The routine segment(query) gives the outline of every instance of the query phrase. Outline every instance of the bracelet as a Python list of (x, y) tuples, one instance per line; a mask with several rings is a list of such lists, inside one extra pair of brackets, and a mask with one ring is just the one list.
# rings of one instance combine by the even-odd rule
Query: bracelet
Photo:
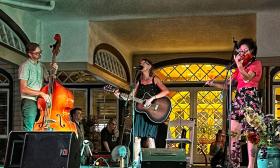
[(154, 99), (156, 99), (156, 95), (155, 94)]

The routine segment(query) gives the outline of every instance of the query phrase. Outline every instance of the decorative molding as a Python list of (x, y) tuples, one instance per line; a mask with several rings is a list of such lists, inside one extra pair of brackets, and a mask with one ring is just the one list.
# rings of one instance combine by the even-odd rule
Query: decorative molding
[(109, 83), (115, 85), (120, 88), (124, 89), (128, 91), (130, 90), (130, 86), (128, 82), (121, 79), (116, 76), (113, 75), (108, 73), (107, 71), (94, 64), (95, 65), (88, 64), (87, 70), (93, 74), (96, 75), (98, 79), (102, 80), (106, 83)]
[(86, 72), (87, 71), (75, 71), (71, 70), (73, 71), (58, 71), (56, 76), (59, 81), (64, 84), (89, 84), (98, 83), (99, 79), (98, 81), (95, 76), (91, 74)]

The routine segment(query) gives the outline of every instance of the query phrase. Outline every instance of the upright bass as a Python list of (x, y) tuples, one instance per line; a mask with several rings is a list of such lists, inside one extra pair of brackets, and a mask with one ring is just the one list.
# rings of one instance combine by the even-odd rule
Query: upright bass
[[(70, 111), (74, 105), (74, 97), (71, 91), (62, 86), (55, 78), (55, 70), (51, 70), (49, 77), (49, 83), (40, 90), (45, 93), (46, 93), (50, 96), (50, 100), (46, 102), (42, 97), (38, 98), (37, 105), (40, 111), (40, 115), (39, 119), (35, 123), (33, 129), (35, 131), (64, 131), (75, 132), (78, 136), (77, 131), (76, 124), (71, 121), (70, 115)], [(61, 41), (61, 37), (58, 33), (54, 36), (54, 40), (56, 40), (55, 44), (51, 45), (52, 49), (52, 66), (56, 61), (56, 57), (60, 51)]]

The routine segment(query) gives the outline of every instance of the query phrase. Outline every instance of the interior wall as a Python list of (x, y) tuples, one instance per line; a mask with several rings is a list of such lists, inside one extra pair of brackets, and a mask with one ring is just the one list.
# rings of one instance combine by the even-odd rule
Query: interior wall
[(260, 57), (273, 57), (280, 56), (280, 28), (279, 30), (280, 24), (280, 11), (267, 11), (265, 12), (258, 12), (257, 15), (257, 38), (258, 52), (257, 56)]
[(44, 62), (50, 62), (51, 60), (52, 53), (51, 52), (50, 45), (55, 43), (55, 40), (53, 39), (54, 35), (58, 33), (60, 34), (62, 39), (60, 51), (59, 55), (57, 57), (57, 62), (88, 62), (88, 22), (85, 20), (80, 20), (74, 21), (76, 20), (72, 21), (60, 21), (44, 22), (42, 26), (42, 32), (43, 36), (42, 49), (43, 49), (42, 60)]
[(198, 57), (202, 59), (205, 58), (217, 58), (226, 60), (230, 60), (231, 58), (231, 52), (193, 52), (194, 53), (175, 54), (177, 53), (161, 54), (135, 54), (133, 58), (133, 65), (136, 66), (137, 66), (139, 62), (142, 58), (146, 58), (150, 59), (153, 63), (153, 64), (158, 63), (164, 61), (170, 61), (171, 64), (173, 60), (178, 59), (182, 59), (186, 58), (186, 59)]

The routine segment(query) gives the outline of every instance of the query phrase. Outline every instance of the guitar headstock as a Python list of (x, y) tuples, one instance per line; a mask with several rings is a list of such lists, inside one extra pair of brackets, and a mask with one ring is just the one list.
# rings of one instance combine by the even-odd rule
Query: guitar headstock
[(106, 85), (103, 87), (104, 91), (110, 92), (114, 92), (113, 93), (118, 89), (111, 85)]

